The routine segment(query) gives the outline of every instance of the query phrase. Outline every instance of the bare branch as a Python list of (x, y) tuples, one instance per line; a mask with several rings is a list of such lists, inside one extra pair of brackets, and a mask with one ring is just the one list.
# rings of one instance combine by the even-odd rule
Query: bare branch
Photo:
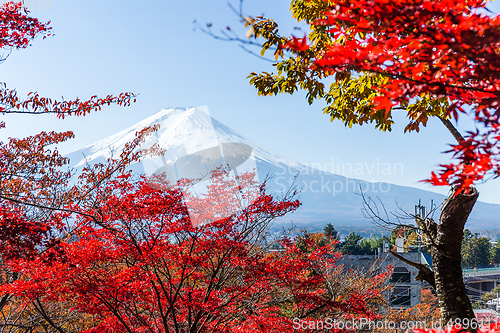
[[(363, 203), (362, 212), (365, 217), (370, 219), (379, 227), (385, 230), (390, 231), (398, 227), (404, 226), (411, 229), (418, 230), (418, 227), (411, 224), (406, 224), (401, 222), (402, 219), (413, 219), (414, 217), (400, 208), (400, 212), (393, 212), (389, 215), (381, 199), (377, 197), (379, 204), (378, 204), (370, 197), (365, 194), (362, 189), (360, 184), (360, 191), (359, 195), (362, 197)], [(391, 215), (397, 219), (397, 222), (391, 221), (390, 216)], [(379, 209), (379, 205), (382, 207), (383, 215)]]
[(61, 327), (54, 322), (51, 317), (45, 310), (43, 305), (38, 298), (35, 301), (34, 306), (35, 310), (39, 313), (46, 322), (59, 332), (62, 333), (66, 333), (66, 331)]
[[(213, 32), (211, 23), (206, 24), (206, 28), (201, 25), (196, 21), (194, 21), (195, 27), (205, 34), (214, 39), (229, 42), (233, 42), (238, 43), (240, 48), (241, 48), (246, 52), (263, 60), (274, 63), (275, 59), (268, 58), (261, 56), (260, 52), (255, 52), (247, 47), (254, 47), (260, 50), (262, 47), (262, 43), (258, 42), (254, 39), (250, 39), (253, 35), (253, 29), (252, 24), (255, 20), (251, 17), (243, 14), (243, 0), (240, 0), (239, 5), (239, 11), (228, 1), (228, 5), (232, 12), (237, 16), (238, 16), (242, 25), (250, 24), (250, 28), (247, 32), (247, 37), (240, 37), (234, 30), (229, 27), (220, 30), (218, 34)], [(271, 47), (270, 51), (276, 51), (277, 47)]]

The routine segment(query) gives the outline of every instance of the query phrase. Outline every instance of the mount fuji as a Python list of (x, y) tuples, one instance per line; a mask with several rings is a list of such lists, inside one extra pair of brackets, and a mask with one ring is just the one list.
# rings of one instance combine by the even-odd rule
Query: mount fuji
[[(420, 199), (423, 204), (434, 202), (438, 205), (444, 201), (445, 196), (429, 191), (387, 183), (373, 183), (346, 177), (313, 168), (290, 159), (255, 143), (210, 116), (206, 107), (164, 109), (134, 125), (105, 139), (66, 155), (70, 160), (70, 166), (78, 170), (89, 164), (103, 162), (112, 155), (118, 156), (125, 144), (135, 138), (135, 133), (148, 126), (159, 124), (161, 128), (148, 138), (143, 145), (144, 149), (156, 143), (165, 150), (164, 156), (147, 158), (130, 166), (133, 172), (151, 174), (161, 170), (169, 174), (172, 180), (183, 178), (187, 175), (201, 176), (216, 162), (233, 163), (232, 167), (239, 172), (255, 169), (260, 181), (271, 177), (267, 182), (269, 193), (280, 195), (295, 181), (302, 190), (299, 198), (303, 205), (298, 211), (281, 219), (278, 223), (285, 223), (291, 221), (300, 226), (333, 224), (337, 226), (373, 226), (372, 221), (364, 217), (361, 210), (363, 200), (359, 193), (361, 189), (365, 195), (375, 199), (382, 213), (401, 210), (412, 213)], [(500, 214), (500, 205), (477, 202), (467, 224), (469, 229), (492, 229), (498, 226)], [(192, 167), (188, 171), (187, 164)], [(437, 211), (434, 217), (439, 217)]]

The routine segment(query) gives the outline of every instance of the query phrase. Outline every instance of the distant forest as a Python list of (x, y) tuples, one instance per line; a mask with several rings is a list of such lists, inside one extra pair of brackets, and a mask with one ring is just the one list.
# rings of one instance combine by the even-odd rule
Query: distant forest
[[(317, 221), (319, 222), (303, 223), (294, 223), (293, 225), (295, 230), (294, 234), (299, 234), (299, 230), (306, 230), (310, 233), (322, 232), (326, 224), (331, 223), (335, 226), (335, 228), (339, 233), (339, 238), (344, 238), (352, 232), (358, 234), (364, 238), (371, 238), (375, 236), (389, 236), (391, 232), (380, 228), (375, 225), (357, 226), (349, 226), (337, 225), (332, 221)], [(481, 237), (485, 237), (493, 241), (500, 240), (500, 229), (485, 230), (470, 228), (470, 232), (477, 233)], [(271, 229), (274, 232), (280, 232), (285, 228), (287, 229), (292, 227), (292, 223), (283, 224), (279, 223), (275, 223)]]

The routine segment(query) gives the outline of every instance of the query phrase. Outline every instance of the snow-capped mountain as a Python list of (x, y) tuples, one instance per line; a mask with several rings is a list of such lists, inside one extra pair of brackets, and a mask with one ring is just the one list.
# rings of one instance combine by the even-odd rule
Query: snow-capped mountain
[[(183, 157), (216, 146), (220, 143), (239, 143), (249, 145), (252, 149), (253, 154), (259, 161), (273, 164), (282, 169), (292, 165), (299, 164), (283, 156), (268, 150), (247, 139), (240, 134), (211, 117), (206, 106), (196, 108), (180, 108), (164, 109), (134, 125), (94, 144), (83, 148), (67, 155), (71, 161), (71, 166), (78, 168), (83, 166), (87, 163), (94, 163), (103, 162), (111, 155), (117, 156), (124, 147), (126, 143), (134, 139), (137, 132), (148, 126), (159, 124), (161, 128), (147, 139), (142, 147), (149, 147), (155, 142), (166, 151), (160, 163), (170, 163)], [(153, 161), (147, 158), (145, 163), (134, 165), (134, 170), (149, 173), (154, 166), (150, 165)]]
[[(67, 155), (70, 159), (70, 166), (79, 169), (88, 163), (92, 164), (102, 162), (111, 155), (117, 156), (127, 143), (135, 138), (135, 133), (148, 126), (159, 124), (161, 128), (147, 139), (142, 148), (147, 148), (156, 143), (165, 150), (164, 156), (147, 158), (131, 166), (133, 171), (139, 173), (153, 174), (160, 171), (169, 174), (171, 179), (203, 177), (210, 169), (223, 163), (238, 172), (256, 170), (260, 181), (272, 176), (267, 182), (270, 193), (279, 194), (286, 190), (298, 175), (297, 181), (302, 191), (300, 195), (302, 206), (297, 212), (287, 217), (282, 221), (291, 220), (300, 224), (325, 224), (330, 222), (336, 225), (370, 225), (371, 221), (362, 215), (362, 197), (356, 194), (362, 190), (366, 195), (376, 199), (381, 216), (386, 214), (380, 203), (384, 203), (386, 212), (396, 211), (400, 208), (411, 213), (419, 200), (429, 208), (431, 200), (438, 205), (445, 199), (443, 195), (414, 188), (386, 183), (373, 183), (345, 177), (309, 167), (294, 161), (257, 144), (211, 117), (206, 106), (197, 108), (176, 108), (164, 109), (136, 124), (116, 134)], [(468, 227), (486, 229), (496, 227), (500, 216), (500, 205), (489, 204), (478, 202), (469, 218)], [(394, 220), (394, 216), (388, 214), (389, 219)], [(435, 218), (440, 215), (436, 211)]]

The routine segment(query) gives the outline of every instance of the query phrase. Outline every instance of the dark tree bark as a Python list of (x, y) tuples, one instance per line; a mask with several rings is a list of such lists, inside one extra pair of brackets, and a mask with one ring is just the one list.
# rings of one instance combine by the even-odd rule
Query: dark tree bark
[(431, 252), (439, 304), (443, 321), (459, 318), (462, 319), (466, 318), (470, 320), (475, 318), (470, 301), (466, 293), (465, 286), (463, 279), (461, 261), (461, 248), (465, 223), (478, 197), (478, 193), (475, 189), (471, 188), (469, 194), (463, 193), (456, 195), (453, 192), (443, 205), (440, 217), (440, 221), (435, 230), (434, 241), (435, 245), (431, 248)]
[[(442, 207), (438, 224), (433, 219), (422, 216), (415, 216), (418, 227), (421, 231), (431, 251), (433, 270), (419, 263), (415, 263), (405, 259), (395, 253), (391, 253), (405, 262), (419, 269), (419, 273), (416, 278), (418, 280), (427, 281), (435, 290), (438, 298), (441, 315), (442, 326), (450, 322), (468, 324), (467, 331), (476, 332), (476, 328), (469, 323), (476, 323), (471, 303), (466, 293), (465, 285), (463, 280), (461, 250), (465, 224), (477, 200), (479, 194), (475, 188), (470, 187), (467, 194), (463, 191), (457, 195), (454, 188)], [(439, 117), (442, 122), (459, 144), (464, 141), (463, 137), (448, 119)]]
[[(391, 251), (392, 254), (401, 260), (419, 269), (416, 280), (426, 281), (436, 290), (441, 314), (441, 320), (444, 327), (448, 322), (459, 323), (474, 323), (475, 317), (470, 300), (467, 295), (462, 273), (461, 256), (461, 249), (465, 223), (478, 197), (477, 189), (471, 187), (468, 194), (463, 192), (456, 195), (454, 189), (443, 204), (438, 224), (430, 218), (416, 216), (417, 223), (430, 248), (432, 260), (433, 270), (419, 263), (412, 262)], [(469, 326), (467, 331), (476, 332), (475, 326)]]
[[(458, 194), (453, 190), (442, 206), (440, 217), (438, 225), (431, 219), (422, 219), (417, 217), (417, 224), (427, 238), (430, 247), (434, 274), (432, 281), (437, 294), (441, 313), (442, 324), (457, 320), (462, 324), (466, 318), (469, 323), (475, 318), (470, 301), (466, 293), (465, 285), (463, 281), (461, 253), (462, 240), (464, 235), (464, 226), (477, 200), (479, 194), (475, 188), (470, 187), (468, 193), (462, 192)], [(458, 143), (463, 142), (463, 137), (447, 118), (439, 118)], [(468, 331), (476, 332), (475, 328)]]
[(463, 192), (456, 195), (454, 190), (442, 205), (439, 224), (430, 219), (423, 220), (417, 215), (417, 222), (424, 235), (430, 247), (433, 267), (433, 275), (429, 274), (427, 267), (418, 267), (416, 262), (412, 264), (420, 270), (419, 277), (433, 285), (437, 293), (443, 326), (450, 321), (463, 323), (466, 318), (469, 323), (475, 318), (470, 300), (467, 295), (463, 279), (461, 261), (461, 248), (465, 223), (478, 197), (478, 191), (471, 187), (468, 194)]
[(399, 255), (395, 252), (391, 250), (389, 252), (396, 257), (402, 261), (420, 270), (418, 274), (415, 278), (415, 280), (420, 281), (425, 281), (429, 283), (433, 288), (434, 289), (436, 289), (435, 281), (434, 276), (434, 272), (430, 269), (424, 265), (420, 263), (416, 263), (409, 260)]

